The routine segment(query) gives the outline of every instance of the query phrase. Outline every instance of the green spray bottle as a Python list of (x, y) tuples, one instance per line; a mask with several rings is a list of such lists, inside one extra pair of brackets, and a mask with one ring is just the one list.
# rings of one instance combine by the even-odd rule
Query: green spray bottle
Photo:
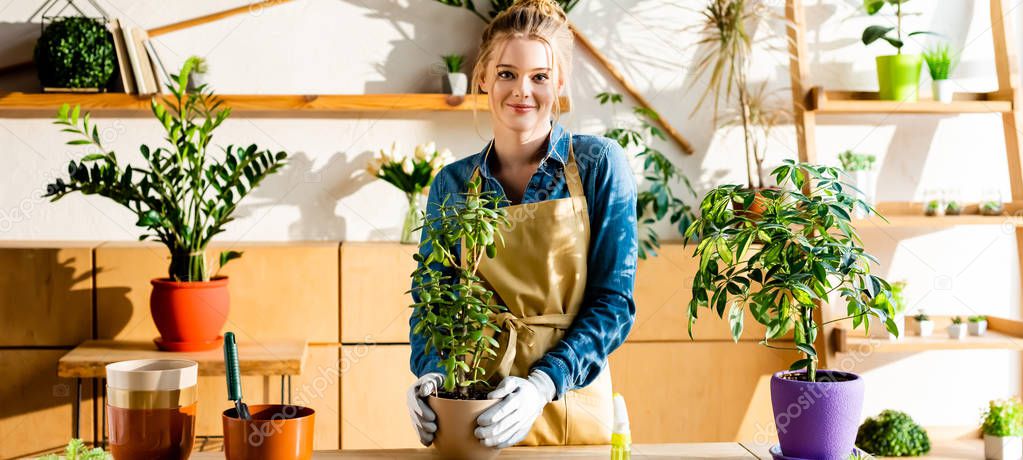
[(613, 431), (611, 439), (611, 460), (629, 460), (631, 457), (631, 437), (629, 419), (624, 398), (620, 393), (614, 393), (613, 398), (614, 417), (613, 424)]

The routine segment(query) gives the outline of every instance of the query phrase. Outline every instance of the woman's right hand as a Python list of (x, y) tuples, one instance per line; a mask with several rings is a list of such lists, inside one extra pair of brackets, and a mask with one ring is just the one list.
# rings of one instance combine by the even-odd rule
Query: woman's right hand
[(419, 436), (421, 443), (425, 446), (431, 446), (437, 427), (435, 414), (424, 399), (440, 388), (444, 381), (444, 375), (439, 373), (428, 373), (419, 378), (407, 391), (407, 405), (411, 420)]

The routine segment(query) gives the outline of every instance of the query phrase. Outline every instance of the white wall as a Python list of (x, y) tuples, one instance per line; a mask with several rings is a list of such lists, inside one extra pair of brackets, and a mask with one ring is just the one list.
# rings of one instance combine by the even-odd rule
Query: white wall
[[(212, 84), (220, 93), (394, 93), (439, 91), (438, 56), (460, 51), (473, 57), (483, 23), (471, 15), (429, 0), (302, 0), (155, 38), (158, 50), (172, 69), (193, 53), (209, 58)], [(218, 132), (218, 143), (255, 144), (292, 153), (291, 165), (252, 195), (221, 240), (396, 240), (405, 204), (402, 195), (385, 183), (368, 181), (358, 173), (375, 150), (396, 140), (408, 146), (431, 139), (461, 156), (478, 151), (490, 136), (486, 113), (478, 119), (479, 135), (470, 113), (307, 118), (232, 118)], [(697, 95), (686, 93), (696, 47), (691, 45), (697, 13), (679, 5), (700, 5), (698, 1), (590, 0), (582, 2), (570, 18), (696, 147), (696, 155), (686, 156), (672, 143), (656, 143), (685, 170), (701, 191), (724, 182), (744, 182), (740, 133), (712, 128), (709, 109), (690, 117)], [(819, 117), (818, 146), (821, 162), (835, 163), (836, 153), (848, 148), (879, 155), (881, 167), (880, 200), (920, 201), (931, 188), (958, 187), (968, 202), (992, 184), (1009, 196), (1001, 128), (995, 115), (947, 116), (879, 116)], [(865, 230), (864, 239), (885, 263), (880, 271), (891, 279), (908, 279), (911, 310), (923, 307), (933, 314), (985, 313), (1019, 316), (1019, 274), (1013, 235), (996, 228), (973, 227), (936, 232)], [(40, 198), (46, 183), (82, 151), (63, 145), (66, 138), (46, 119), (0, 118), (0, 148), (5, 170), (0, 183), (0, 240), (135, 240), (138, 234), (129, 213), (101, 199), (73, 196), (52, 204)], [(1019, 356), (1011, 352), (934, 352), (900, 357), (869, 357), (855, 367), (870, 380), (866, 415), (891, 407), (907, 410), (926, 425), (968, 425), (976, 422), (978, 411), (987, 399), (1019, 392)], [(864, 26), (884, 20), (861, 17), (859, 0), (807, 0), (813, 83), (836, 89), (874, 89), (873, 56), (887, 52), (880, 43), (865, 49), (857, 40)], [(920, 28), (942, 32), (965, 52), (956, 81), (965, 90), (985, 91), (995, 89), (987, 1), (945, 0), (938, 2), (911, 2), (911, 8), (924, 14), (906, 19), (908, 31)], [(572, 131), (596, 133), (616, 120), (591, 97), (599, 91), (620, 91), (581, 49), (576, 51), (572, 112), (562, 119)], [(247, 3), (242, 1), (103, 1), (109, 13), (147, 29)], [(39, 2), (0, 1), (0, 65), (29, 56), (39, 24), (24, 24)], [(158, 143), (162, 137), (158, 126), (149, 118), (109, 119), (101, 119), (107, 144), (130, 159), (141, 142)], [(754, 76), (784, 91), (789, 83), (787, 60), (778, 53), (759, 56)], [(769, 163), (796, 156), (796, 143), (790, 126), (775, 133)], [(0, 79), (3, 89), (35, 90), (33, 74)], [(760, 30), (778, 47), (784, 29)], [(665, 226), (665, 239), (678, 238)]]

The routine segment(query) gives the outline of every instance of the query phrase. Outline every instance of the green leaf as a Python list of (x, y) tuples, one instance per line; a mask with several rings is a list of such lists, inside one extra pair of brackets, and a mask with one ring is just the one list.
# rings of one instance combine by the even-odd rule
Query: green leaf
[(815, 350), (811, 344), (801, 343), (796, 343), (796, 346), (800, 351), (809, 356), (815, 356), (817, 355)]
[(737, 343), (741, 337), (743, 329), (744, 315), (741, 307), (738, 302), (734, 302), (731, 307), (729, 313), (729, 319), (733, 341)]
[[(885, 37), (887, 33), (895, 29), (895, 27), (890, 27), (875, 25), (866, 28), (863, 32), (861, 39), (864, 45), (868, 45), (880, 39)], [(900, 45), (896, 47), (902, 46)]]
[(869, 15), (873, 15), (877, 13), (881, 9), (885, 3), (885, 0), (864, 0), (864, 8)]
[(797, 361), (792, 364), (789, 369), (791, 371), (797, 371), (802, 369), (806, 369), (812, 364), (812, 360), (804, 358)]
[(237, 259), (241, 257), (243, 253), (238, 251), (229, 250), (227, 251), (222, 251), (219, 255), (219, 265), (222, 269), (229, 261)]
[(716, 249), (722, 261), (726, 264), (730, 264), (732, 261), (732, 255), (725, 240), (722, 238), (718, 238), (716, 241)]

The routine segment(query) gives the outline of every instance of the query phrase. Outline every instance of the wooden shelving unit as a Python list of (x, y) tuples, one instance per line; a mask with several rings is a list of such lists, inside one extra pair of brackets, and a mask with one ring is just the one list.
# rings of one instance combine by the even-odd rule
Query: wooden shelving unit
[[(1019, 261), (1023, 259), (1023, 219), (1019, 218), (1023, 196), (1023, 142), (1020, 135), (1021, 119), (1021, 94), (1017, 89), (1019, 78), (1014, 43), (1009, 30), (1011, 18), (1006, 16), (1005, 0), (989, 0), (992, 39), (998, 86), (996, 91), (985, 93), (959, 93), (949, 105), (926, 99), (912, 102), (879, 100), (877, 93), (825, 90), (819, 87), (810, 87), (810, 59), (807, 51), (806, 22), (803, 0), (786, 0), (786, 17), (793, 25), (787, 28), (790, 57), (791, 91), (799, 161), (817, 163), (816, 117), (834, 114), (872, 114), (885, 116), (907, 114), (953, 115), (967, 113), (994, 113), (1000, 115), (1005, 138), (1007, 167), (1011, 189), (1010, 203), (1005, 206), (1005, 216), (976, 216), (976, 206), (966, 207), (964, 216), (925, 217), (920, 203), (882, 203), (878, 208), (889, 222), (873, 217), (856, 221), (861, 226), (939, 227), (961, 225), (1012, 225), (1015, 231)], [(937, 335), (933, 338), (907, 337), (898, 342), (871, 342), (865, 338), (849, 337), (845, 320), (825, 325), (815, 344), (819, 348), (820, 368), (825, 368), (838, 350), (862, 350), (869, 345), (872, 351), (913, 351), (954, 348), (961, 349), (994, 348), (1023, 349), (1023, 322), (993, 318), (989, 323), (990, 336), (952, 342)], [(816, 319), (827, 322), (829, 316), (819, 310)], [(945, 332), (936, 327), (936, 334)]]
[[(909, 353), (936, 350), (1000, 349), (1023, 350), (1023, 322), (999, 317), (988, 317), (988, 331), (982, 336), (967, 336), (960, 340), (948, 338), (945, 328), (950, 322), (948, 317), (932, 318), (935, 322), (935, 329), (933, 335), (926, 337), (921, 337), (913, 331), (907, 332), (905, 336), (895, 340), (879, 339), (856, 335), (844, 328), (839, 327), (831, 330), (831, 341), (836, 353), (851, 353), (863, 355), (874, 353)], [(914, 320), (907, 318), (907, 331)]]
[[(235, 112), (298, 112), (332, 114), (368, 112), (421, 112), (489, 110), (488, 98), (484, 95), (460, 98), (439, 94), (311, 95), (229, 95), (217, 95)], [(90, 94), (58, 93), (37, 94), (33, 93), (11, 92), (0, 94), (0, 115), (23, 115), (44, 113), (48, 115), (56, 112), (62, 104), (81, 105), (83, 109), (96, 113), (109, 112), (149, 112), (151, 96), (117, 93)], [(570, 110), (570, 100), (566, 97), (561, 98), (562, 111)]]
[(958, 93), (950, 104), (922, 98), (912, 102), (879, 100), (878, 92), (827, 91), (818, 86), (810, 89), (806, 95), (805, 110), (823, 114), (951, 114), (974, 113), (1007, 113), (1013, 111), (1013, 101), (1001, 93)]

